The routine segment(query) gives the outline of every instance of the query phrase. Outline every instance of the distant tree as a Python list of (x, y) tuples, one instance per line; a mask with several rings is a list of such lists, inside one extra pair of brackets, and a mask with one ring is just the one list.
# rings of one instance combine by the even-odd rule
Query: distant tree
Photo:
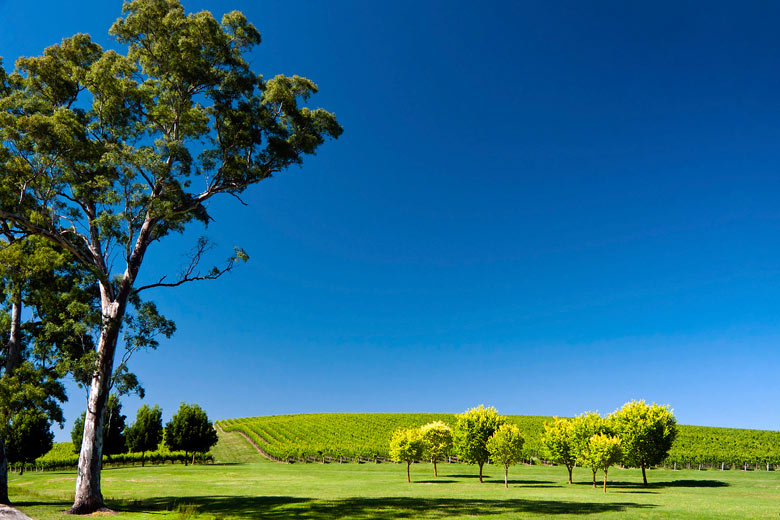
[(156, 404), (152, 409), (148, 405), (144, 405), (138, 410), (135, 423), (126, 429), (126, 435), (127, 444), (132, 452), (139, 452), (143, 455), (141, 459), (143, 468), (145, 462), (144, 460), (145, 452), (156, 450), (162, 440), (163, 431), (162, 418), (162, 413), (160, 407)]
[(80, 448), (83, 437), (84, 423), (85, 422), (86, 412), (82, 412), (80, 416), (75, 419), (71, 433), (71, 438), (74, 452), (79, 453)]
[(586, 412), (572, 419), (572, 440), (575, 457), (578, 463), (584, 467), (590, 467), (592, 470), (592, 479), (593, 487), (596, 488), (596, 478), (597, 468), (593, 468), (590, 464), (591, 457), (590, 452), (591, 447), (590, 440), (594, 435), (601, 434), (614, 434), (610, 422), (603, 418), (596, 412)]
[[(109, 399), (106, 411), (107, 416), (104, 421), (103, 440), (103, 453), (108, 456), (126, 452), (125, 427), (126, 416), (121, 414), (121, 404), (117, 395), (112, 394)], [(71, 434), (74, 449), (77, 453), (82, 444), (84, 426), (86, 414), (84, 411), (75, 421)]]
[(37, 458), (47, 453), (53, 447), (53, 435), (50, 430), (51, 422), (45, 413), (34, 410), (26, 410), (15, 415), (11, 424), (10, 434), (6, 439), (6, 455), (9, 461), (21, 463), (21, 475), (24, 471), (25, 464), (34, 462)]
[(505, 487), (508, 488), (508, 470), (509, 466), (515, 464), (521, 460), (524, 439), (518, 427), (512, 424), (502, 424), (487, 441), (486, 447), (494, 463), (498, 462), (504, 465), (505, 473)]
[(669, 406), (656, 404), (648, 405), (643, 400), (627, 402), (622, 408), (610, 414), (617, 434), (622, 440), (625, 466), (642, 468), (643, 482), (647, 486), (646, 467), (661, 463), (667, 456), (678, 433), (676, 420)]
[(438, 477), (437, 468), (437, 461), (451, 452), (453, 445), (453, 439), (452, 430), (448, 425), (441, 421), (437, 421), (424, 425), (420, 428), (420, 432), (423, 443), (424, 452), (425, 456), (431, 459), (434, 467), (434, 476)]
[(108, 456), (126, 452), (125, 428), (126, 416), (121, 413), (122, 406), (117, 395), (112, 393), (109, 398), (106, 410), (106, 414), (104, 430), (104, 438), (103, 453)]
[(601, 468), (604, 474), (603, 489), (606, 494), (607, 480), (609, 467), (620, 462), (623, 455), (621, 447), (621, 439), (615, 436), (601, 433), (593, 436), (589, 439), (588, 448), (584, 455), (582, 463), (592, 469), (594, 473)]
[(420, 430), (416, 428), (413, 429), (400, 429), (395, 431), (391, 439), (389, 452), (391, 460), (398, 462), (407, 462), (407, 482), (411, 482), (410, 477), (410, 465), (423, 456), (423, 442)]
[(188, 453), (192, 453), (192, 463), (195, 464), (195, 457), (197, 453), (205, 453), (218, 442), (218, 436), (205, 411), (196, 404), (189, 405), (182, 402), (177, 412), (166, 425), (164, 433), (164, 441), (168, 449), (185, 451), (185, 458)]
[(496, 409), (492, 407), (485, 408), (483, 404), (456, 416), (456, 422), (453, 434), (454, 445), (460, 459), (465, 462), (479, 465), (479, 477), (481, 484), (483, 480), (483, 465), (488, 461), (490, 456), (486, 446), (488, 440), (502, 424), (506, 422), (504, 417), (499, 415)]
[(572, 476), (573, 468), (576, 463), (576, 453), (574, 443), (574, 428), (572, 423), (569, 419), (554, 417), (552, 422), (544, 423), (544, 431), (541, 438), (542, 446), (547, 458), (552, 462), (559, 464), (563, 464), (568, 470), (568, 484), (572, 484)]

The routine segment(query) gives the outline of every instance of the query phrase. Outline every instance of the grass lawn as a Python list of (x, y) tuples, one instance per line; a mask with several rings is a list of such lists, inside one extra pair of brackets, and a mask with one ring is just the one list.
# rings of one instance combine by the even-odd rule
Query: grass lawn
[[(383, 464), (280, 464), (262, 461), (236, 434), (224, 435), (214, 452), (217, 464), (192, 466), (172, 465), (104, 469), (102, 483), (107, 505), (120, 512), (111, 519), (167, 519), (288, 518), (311, 519), (362, 518), (367, 519), (418, 518), (648, 518), (778, 518), (780, 511), (780, 472), (704, 471), (649, 471), (650, 487), (642, 487), (640, 471), (612, 469), (608, 494), (590, 487), (590, 470), (575, 469), (575, 485), (565, 485), (566, 470), (560, 467), (516, 466), (510, 469), (510, 489), (503, 488), (503, 468), (486, 466), (486, 483), (479, 483), (475, 466), (439, 464), (439, 478), (434, 480), (431, 464), (413, 465), (411, 485), (405, 481), (405, 465)], [(72, 503), (75, 472), (29, 472), (20, 477), (12, 473), (9, 478), (11, 498), (17, 507), (36, 519), (70, 518), (62, 514)]]

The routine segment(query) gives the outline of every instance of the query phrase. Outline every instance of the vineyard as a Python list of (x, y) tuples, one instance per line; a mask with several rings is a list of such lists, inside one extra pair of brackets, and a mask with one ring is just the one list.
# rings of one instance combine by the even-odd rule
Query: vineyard
[[(417, 413), (381, 414), (357, 413), (266, 416), (218, 421), (218, 425), (225, 431), (242, 432), (270, 456), (281, 461), (302, 461), (313, 460), (341, 462), (383, 460), (387, 459), (389, 442), (392, 432), (398, 428), (419, 426), (439, 419), (453, 426), (455, 419), (454, 414)], [(780, 463), (780, 432), (771, 431), (680, 425), (678, 436), (664, 465), (676, 467), (747, 467), (760, 468)], [(518, 426), (526, 439), (524, 450), (526, 459), (544, 459), (540, 446), (540, 437), (544, 424), (550, 417), (536, 416), (508, 415), (507, 419)]]

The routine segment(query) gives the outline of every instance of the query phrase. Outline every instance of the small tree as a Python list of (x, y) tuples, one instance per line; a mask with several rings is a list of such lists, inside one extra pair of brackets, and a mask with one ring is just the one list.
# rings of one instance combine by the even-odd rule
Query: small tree
[(621, 439), (611, 435), (601, 433), (593, 436), (589, 439), (589, 447), (583, 460), (583, 464), (590, 466), (594, 473), (599, 469), (603, 470), (604, 476), (603, 489), (606, 494), (608, 471), (609, 467), (620, 462), (623, 454), (621, 447)]
[(642, 400), (628, 402), (620, 409), (609, 415), (613, 422), (617, 435), (621, 437), (624, 454), (624, 462), (628, 467), (642, 468), (643, 482), (647, 486), (646, 467), (661, 463), (668, 455), (678, 431), (675, 418), (672, 411), (668, 405), (661, 406), (654, 403), (649, 406)]
[(46, 414), (39, 411), (29, 410), (18, 413), (12, 420), (10, 431), (10, 435), (6, 440), (6, 455), (9, 461), (21, 463), (20, 475), (24, 473), (25, 463), (32, 463), (36, 459), (51, 450), (53, 443), (53, 435), (50, 430), (51, 423)]
[(554, 417), (553, 422), (545, 423), (544, 428), (545, 428), (541, 438), (543, 448), (548, 459), (552, 462), (559, 464), (563, 464), (568, 470), (568, 484), (572, 484), (572, 476), (573, 468), (576, 463), (576, 453), (574, 445), (574, 428), (572, 423), (569, 419)]
[(422, 457), (423, 453), (423, 443), (419, 429), (400, 429), (395, 431), (391, 439), (389, 453), (392, 460), (396, 462), (407, 462), (407, 482), (411, 482), (410, 477), (410, 468), (411, 464)]
[(420, 428), (420, 432), (423, 443), (424, 452), (425, 456), (431, 458), (434, 468), (434, 476), (437, 477), (437, 461), (451, 452), (453, 445), (452, 429), (448, 425), (441, 421), (436, 421), (425, 425)]
[(177, 412), (166, 425), (164, 433), (164, 443), (172, 450), (178, 450), (185, 451), (185, 460), (188, 453), (192, 453), (192, 461), (194, 465), (196, 453), (206, 453), (218, 440), (217, 433), (205, 412), (197, 404), (189, 405), (182, 402)]
[(454, 445), (459, 457), (465, 462), (479, 465), (479, 475), (480, 483), (483, 483), (483, 466), (490, 458), (486, 446), (488, 440), (502, 424), (506, 422), (504, 417), (499, 415), (496, 409), (492, 407), (487, 408), (481, 406), (468, 410), (463, 414), (456, 415), (456, 422), (453, 434)]
[(488, 440), (486, 446), (491, 458), (495, 462), (499, 462), (504, 465), (505, 473), (505, 488), (508, 488), (508, 470), (509, 466), (515, 464), (521, 460), (524, 439), (518, 427), (512, 424), (502, 424)]
[(128, 446), (132, 452), (140, 452), (142, 455), (141, 460), (143, 468), (145, 462), (145, 452), (156, 450), (161, 442), (163, 433), (162, 414), (160, 407), (156, 404), (152, 409), (148, 405), (144, 405), (138, 410), (136, 420), (134, 424), (128, 428), (126, 434)]
[(593, 435), (605, 433), (613, 433), (609, 423), (596, 412), (587, 412), (575, 417), (572, 421), (572, 440), (575, 457), (578, 463), (585, 467), (591, 467), (592, 471), (592, 479), (593, 487), (596, 488), (596, 478), (597, 468), (593, 468), (590, 464), (591, 457), (590, 452), (590, 440)]

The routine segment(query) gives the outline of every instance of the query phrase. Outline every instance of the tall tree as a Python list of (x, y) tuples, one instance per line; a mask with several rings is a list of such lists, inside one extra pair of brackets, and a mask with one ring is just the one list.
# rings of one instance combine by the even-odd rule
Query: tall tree
[(669, 405), (647, 404), (642, 400), (629, 402), (608, 416), (613, 422), (617, 435), (621, 438), (624, 455), (624, 462), (628, 467), (642, 468), (643, 484), (647, 485), (646, 469), (651, 466), (662, 462), (668, 455), (678, 431), (675, 417)]
[(488, 440), (500, 426), (506, 422), (505, 418), (499, 414), (495, 408), (491, 407), (485, 408), (483, 404), (456, 416), (456, 420), (453, 437), (454, 445), (460, 459), (466, 462), (479, 465), (479, 481), (483, 483), (483, 466), (489, 459), (490, 455), (486, 446)]
[(142, 455), (141, 462), (144, 467), (144, 458), (145, 452), (156, 450), (162, 440), (163, 431), (162, 418), (162, 412), (158, 404), (151, 408), (147, 405), (143, 405), (137, 412), (136, 421), (126, 430), (127, 444), (132, 452), (140, 452)]
[(219, 194), (239, 197), (246, 188), (301, 162), (305, 154), (312, 154), (328, 137), (336, 138), (343, 132), (332, 113), (303, 105), (317, 89), (312, 81), (298, 76), (277, 76), (267, 81), (250, 69), (244, 55), (261, 40), (258, 32), (239, 11), (226, 14), (219, 23), (208, 11), (187, 15), (177, 0), (134, 0), (124, 2), (123, 15), (109, 30), (119, 44), (126, 46), (127, 54), (104, 50), (83, 33), (46, 49), (42, 57), (18, 58), (14, 74), (0, 73), (0, 193), (0, 217), (25, 233), (39, 235), (67, 250), (94, 275), (100, 293), (101, 321), (94, 364), (89, 377), (89, 391), (73, 513), (90, 513), (104, 507), (100, 484), (102, 432), (121, 327), (132, 295), (156, 287), (175, 287), (190, 281), (217, 278), (247, 256), (239, 248), (223, 267), (202, 271), (198, 265), (209, 248), (207, 240), (199, 240), (178, 277), (161, 276), (146, 284), (138, 279), (148, 248), (194, 222), (209, 223), (208, 201)]

